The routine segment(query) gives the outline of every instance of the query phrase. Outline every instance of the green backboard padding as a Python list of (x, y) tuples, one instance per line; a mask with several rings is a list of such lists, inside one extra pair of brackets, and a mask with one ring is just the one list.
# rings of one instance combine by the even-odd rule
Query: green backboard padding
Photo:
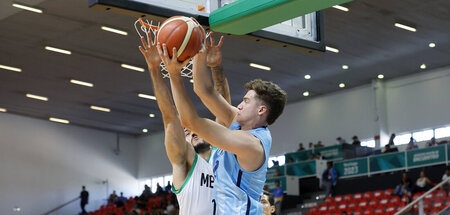
[(209, 17), (209, 23), (212, 30), (218, 32), (242, 35), (262, 29), (282, 22), (291, 19), (324, 9), (328, 8), (332, 6), (348, 2), (352, 0), (236, 0), (236, 1), (212, 12)]

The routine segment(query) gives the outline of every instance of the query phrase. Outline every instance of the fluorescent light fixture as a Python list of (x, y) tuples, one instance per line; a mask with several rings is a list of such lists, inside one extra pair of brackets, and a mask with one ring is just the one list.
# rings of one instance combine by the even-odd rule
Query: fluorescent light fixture
[(68, 120), (56, 118), (50, 117), (49, 120), (55, 122), (66, 124), (69, 124), (70, 122)]
[(147, 99), (156, 100), (156, 97), (154, 96), (140, 93), (139, 92), (138, 97), (139, 97)]
[(345, 84), (344, 83), (340, 83), (339, 86), (340, 88), (344, 88), (345, 86)]
[(333, 8), (338, 9), (342, 11), (348, 12), (350, 10), (347, 8), (339, 5), (335, 5), (334, 7), (333, 5)]
[(311, 76), (310, 75), (306, 75), (303, 77), (307, 80), (311, 79)]
[(91, 109), (105, 112), (110, 112), (110, 110), (111, 109), (102, 107), (94, 106), (90, 106)]
[(149, 114), (149, 117), (154, 118), (155, 116), (155, 114), (151, 113), (153, 114)]
[(269, 67), (253, 63), (248, 64), (252, 67), (264, 70), (270, 71), (272, 69)]
[(48, 101), (48, 98), (46, 97), (36, 95), (30, 94), (26, 94), (26, 97), (30, 98), (44, 101)]
[(3, 108), (0, 108), (0, 112), (7, 112), (7, 109)]
[(93, 87), (95, 85), (91, 83), (90, 83), (77, 80), (73, 79), (71, 79), (70, 82), (71, 83), (80, 85), (89, 87)]
[(19, 68), (12, 67), (4, 65), (0, 65), (1, 70), (2, 69), (18, 72), (22, 72), (23, 71)]
[(346, 70), (350, 68), (349, 67), (348, 65), (342, 65), (342, 69)]
[(145, 72), (145, 69), (138, 67), (126, 64), (121, 64), (121, 67), (128, 69), (137, 71), (141, 72)]
[(147, 133), (148, 131), (148, 129), (142, 129), (143, 134), (144, 133)]
[(190, 83), (194, 83), (194, 80), (192, 79), (190, 79)]
[(101, 29), (105, 31), (107, 31), (118, 34), (122, 35), (126, 35), (125, 36), (129, 34), (125, 31), (120, 30), (104, 26), (101, 26)]
[(377, 77), (379, 78), (377, 79), (383, 79), (384, 77), (384, 75), (383, 74), (379, 74)]
[(426, 64), (421, 64), (420, 68), (422, 69), (426, 69), (427, 68)]
[(307, 91), (305, 91), (304, 93), (303, 91), (303, 96), (307, 97), (308, 96), (311, 94)]
[(45, 46), (46, 51), (47, 50), (56, 52), (69, 55), (71, 54), (71, 51), (61, 49), (53, 47), (47, 46)]
[(332, 52), (339, 53), (339, 50), (335, 48), (327, 46), (325, 47), (326, 49), (326, 51), (331, 51)]
[(433, 48), (437, 45), (434, 43), (429, 43), (429, 47), (432, 48)]
[(402, 29), (414, 32), (416, 32), (416, 28), (411, 27), (403, 24), (397, 23), (395, 23), (394, 26), (399, 28), (403, 28)]
[(12, 6), (18, 8), (25, 10), (31, 11), (37, 13), (42, 13), (44, 12), (40, 9), (35, 8), (23, 5), (17, 3), (13, 3)]

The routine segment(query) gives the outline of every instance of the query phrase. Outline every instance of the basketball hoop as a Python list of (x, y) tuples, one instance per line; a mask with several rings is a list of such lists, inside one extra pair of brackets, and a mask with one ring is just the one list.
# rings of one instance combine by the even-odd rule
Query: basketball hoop
[[(153, 40), (151, 41), (148, 40), (149, 38), (146, 39), (149, 43), (151, 42), (154, 46), (156, 42), (157, 32), (160, 26), (160, 24), (158, 21), (158, 25), (154, 25), (152, 21), (145, 20), (145, 21), (140, 18), (139, 19), (135, 21), (134, 25), (137, 33), (141, 38), (142, 36), (139, 30), (143, 31), (147, 36), (151, 31)], [(192, 67), (193, 69), (193, 59), (190, 59), (187, 65), (184, 66), (181, 70), (181, 76), (184, 77), (191, 79), (193, 78)], [(163, 78), (170, 78), (170, 75), (167, 70), (163, 62), (161, 62), (160, 67)], [(209, 37), (210, 33), (209, 31), (206, 35), (205, 42), (208, 37)], [(204, 51), (205, 47), (204, 43), (201, 51)]]

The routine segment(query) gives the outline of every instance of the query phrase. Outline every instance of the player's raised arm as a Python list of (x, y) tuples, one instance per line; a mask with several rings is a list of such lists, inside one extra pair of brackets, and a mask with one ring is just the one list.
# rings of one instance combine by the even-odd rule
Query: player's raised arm
[[(177, 112), (172, 100), (170, 92), (164, 81), (161, 73), (159, 69), (161, 60), (155, 45), (152, 44), (151, 40), (151, 36), (149, 33), (147, 42), (143, 37), (141, 38), (143, 45), (139, 47), (147, 62), (153, 85), (154, 91), (158, 106), (161, 111), (163, 119), (165, 131), (165, 142), (166, 152), (171, 163), (174, 169), (177, 169), (181, 171), (173, 171), (174, 175), (174, 185), (178, 188), (181, 186), (186, 177), (186, 171), (182, 169), (187, 167), (186, 163), (192, 162), (195, 155), (192, 146), (186, 142), (184, 132)], [(181, 174), (181, 175), (177, 177), (177, 172)]]
[[(193, 104), (187, 93), (183, 83), (179, 70), (188, 62), (180, 63), (174, 58), (170, 59), (165, 44), (163, 44), (163, 49), (159, 45), (158, 50), (170, 75), (170, 79), (172, 90), (172, 94), (183, 125), (184, 126), (201, 137), (212, 145), (236, 155), (241, 163), (242, 168), (248, 171), (253, 171), (260, 167), (262, 162), (264, 162), (264, 150), (258, 138), (257, 138), (248, 132), (241, 130), (231, 130), (211, 120), (200, 117), (195, 109)], [(220, 95), (218, 96), (226, 103), (225, 99)], [(176, 53), (175, 47), (173, 51), (173, 53)]]
[[(220, 49), (224, 39), (222, 37), (219, 43), (216, 47), (210, 34), (210, 44), (206, 43), (206, 51), (198, 53), (194, 59), (193, 66), (194, 88), (195, 93), (196, 93), (205, 105), (217, 118), (217, 120), (227, 127), (232, 123), (237, 111), (237, 109), (231, 105), (231, 102), (228, 84), (223, 73), (221, 62), (222, 59)], [(211, 78), (206, 65), (210, 66), (213, 72), (213, 77), (215, 86), (212, 85)]]

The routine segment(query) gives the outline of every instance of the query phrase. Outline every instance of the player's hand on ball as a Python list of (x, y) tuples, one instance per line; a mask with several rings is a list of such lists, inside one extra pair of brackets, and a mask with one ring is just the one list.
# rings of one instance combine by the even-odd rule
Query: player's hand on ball
[(166, 43), (161, 46), (158, 42), (157, 49), (159, 54), (166, 68), (170, 75), (170, 76), (174, 75), (178, 75), (181, 76), (181, 72), (180, 72), (183, 67), (187, 65), (190, 59), (187, 59), (183, 62), (179, 62), (177, 59), (176, 53), (177, 53), (176, 47), (173, 48), (173, 53), (172, 59), (169, 55), (167, 50)]
[(141, 37), (142, 46), (139, 46), (139, 49), (145, 58), (147, 63), (151, 70), (159, 71), (159, 67), (161, 62), (161, 58), (159, 54), (156, 46), (152, 42), (151, 33), (150, 31), (147, 35), (147, 39), (146, 41), (145, 37)]
[(206, 42), (206, 58), (207, 66), (212, 67), (217, 67), (221, 65), (222, 64), (222, 60), (221, 47), (223, 43), (223, 37), (222, 35), (217, 46), (215, 44), (213, 36), (213, 32), (211, 32), (209, 36), (210, 42), (211, 43)]

